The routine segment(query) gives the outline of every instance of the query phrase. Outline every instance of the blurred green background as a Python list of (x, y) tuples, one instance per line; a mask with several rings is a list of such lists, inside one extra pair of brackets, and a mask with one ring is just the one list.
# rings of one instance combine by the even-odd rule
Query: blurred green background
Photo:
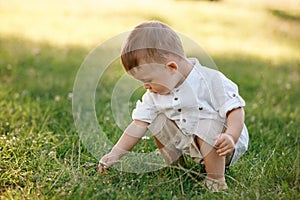
[[(200, 199), (299, 199), (299, 171), (300, 89), (300, 4), (299, 0), (258, 0), (246, 1), (232, 0), (210, 1), (183, 0), (101, 1), (91, 0), (87, 1), (65, 0), (40, 1), (36, 0), (20, 1), (15, 0), (5, 1), (1, 0), (0, 5), (0, 189), (1, 199), (56, 199), (60, 198), (75, 199)], [(204, 190), (190, 171), (169, 168), (148, 174), (137, 175), (111, 171), (108, 176), (97, 175), (95, 164), (99, 158), (94, 158), (79, 141), (72, 117), (72, 91), (76, 73), (85, 57), (93, 48), (116, 35), (131, 30), (135, 26), (145, 20), (159, 20), (168, 24), (177, 31), (191, 38), (204, 48), (217, 64), (219, 70), (239, 85), (240, 92), (246, 101), (246, 123), (248, 127), (251, 141), (248, 152), (227, 174), (231, 190), (220, 194), (214, 194)], [(110, 96), (117, 78), (107, 73), (108, 81), (100, 82), (97, 91), (97, 111), (99, 123), (115, 142), (122, 131), (114, 124), (110, 106)], [(142, 141), (135, 151), (152, 151), (154, 147), (151, 142)], [(124, 72), (117, 60), (112, 68), (118, 77)], [(195, 164), (187, 163), (187, 169), (198, 170)]]

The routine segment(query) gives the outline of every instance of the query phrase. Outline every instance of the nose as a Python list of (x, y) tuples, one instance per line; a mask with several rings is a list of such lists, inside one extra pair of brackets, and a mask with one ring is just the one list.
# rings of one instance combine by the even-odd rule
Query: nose
[(145, 90), (146, 89), (151, 89), (152, 88), (150, 84), (146, 83), (144, 85)]

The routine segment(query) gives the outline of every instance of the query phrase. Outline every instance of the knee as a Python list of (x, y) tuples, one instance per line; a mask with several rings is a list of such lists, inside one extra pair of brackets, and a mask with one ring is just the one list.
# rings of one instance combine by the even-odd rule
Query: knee
[(158, 148), (161, 149), (165, 146), (157, 139), (158, 138), (154, 136), (155, 142)]

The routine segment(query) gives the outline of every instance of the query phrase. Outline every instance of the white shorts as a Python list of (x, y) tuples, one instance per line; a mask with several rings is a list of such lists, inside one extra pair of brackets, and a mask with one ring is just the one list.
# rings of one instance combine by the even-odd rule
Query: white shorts
[[(149, 131), (154, 135), (158, 141), (166, 147), (166, 150), (170, 150), (176, 154), (176, 157), (171, 160), (173, 161), (178, 158), (183, 154), (190, 156), (195, 162), (199, 163), (204, 159), (200, 151), (196, 141), (196, 135), (202, 139), (207, 143), (213, 146), (215, 141), (215, 134), (217, 133), (219, 134), (225, 131), (226, 129), (222, 124), (218, 123), (209, 123), (209, 128), (204, 132), (208, 133), (211, 132), (212, 137), (201, 138), (200, 134), (187, 135), (182, 132), (175, 123), (175, 122), (169, 119), (163, 114), (159, 114), (148, 127)], [(235, 150), (233, 154), (226, 156), (226, 166), (230, 166), (240, 158), (244, 154), (248, 147), (248, 140), (249, 142), (248, 131), (245, 125), (239, 139), (235, 146)]]

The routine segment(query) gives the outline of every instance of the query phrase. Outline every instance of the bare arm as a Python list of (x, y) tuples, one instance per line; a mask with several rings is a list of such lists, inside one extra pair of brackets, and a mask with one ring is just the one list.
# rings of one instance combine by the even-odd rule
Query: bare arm
[(124, 132), (116, 144), (109, 153), (102, 157), (98, 166), (98, 170), (101, 174), (105, 172), (105, 168), (107, 168), (114, 164), (124, 155), (128, 152), (138, 143), (142, 136), (146, 134), (148, 123), (136, 120), (130, 124)]
[(217, 140), (215, 145), (219, 148), (217, 152), (220, 156), (224, 156), (228, 154), (233, 152), (236, 144), (239, 138), (243, 128), (244, 124), (244, 109), (242, 108), (237, 108), (227, 113), (227, 129), (224, 134), (221, 134), (220, 136)]
[(227, 129), (225, 133), (226, 133), (230, 134), (233, 138), (235, 143), (237, 143), (238, 140), (243, 129), (244, 123), (245, 114), (244, 113), (244, 109), (242, 108), (238, 108), (231, 111), (227, 114)]

